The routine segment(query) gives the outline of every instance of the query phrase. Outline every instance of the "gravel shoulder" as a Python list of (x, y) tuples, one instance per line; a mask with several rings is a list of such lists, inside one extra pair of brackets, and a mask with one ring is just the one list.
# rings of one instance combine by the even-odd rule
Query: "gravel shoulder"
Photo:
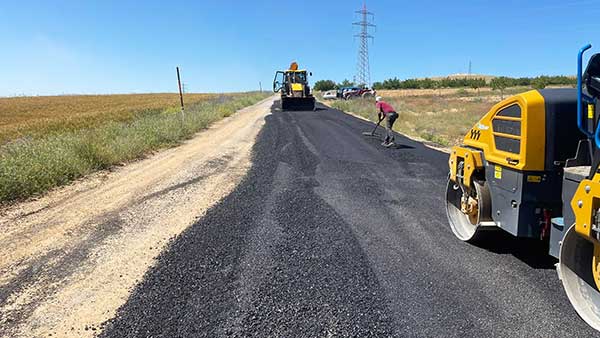
[(101, 329), (101, 323), (114, 316), (116, 311), (128, 298), (130, 293), (172, 238), (181, 233), (236, 187), (251, 166), (251, 150), (255, 140), (273, 103), (273, 97), (241, 110), (230, 117), (218, 122), (181, 146), (159, 152), (145, 159), (108, 172), (99, 173), (66, 187), (58, 189), (39, 199), (0, 209), (0, 336), (44, 336), (79, 337), (92, 336)]

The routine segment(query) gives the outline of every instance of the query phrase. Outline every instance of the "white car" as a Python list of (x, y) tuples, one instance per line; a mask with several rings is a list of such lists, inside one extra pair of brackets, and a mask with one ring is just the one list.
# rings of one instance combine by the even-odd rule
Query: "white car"
[(323, 94), (323, 99), (335, 99), (337, 98), (337, 94), (335, 90), (331, 91), (328, 91)]

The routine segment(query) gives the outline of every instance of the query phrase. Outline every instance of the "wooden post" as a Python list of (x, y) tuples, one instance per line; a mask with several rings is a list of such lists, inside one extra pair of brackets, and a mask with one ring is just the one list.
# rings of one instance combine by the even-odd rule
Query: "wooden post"
[(182, 89), (180, 77), (180, 72), (179, 67), (176, 67), (177, 72), (178, 86), (179, 90), (180, 100), (181, 107), (182, 117), (185, 118), (184, 105), (184, 103)]

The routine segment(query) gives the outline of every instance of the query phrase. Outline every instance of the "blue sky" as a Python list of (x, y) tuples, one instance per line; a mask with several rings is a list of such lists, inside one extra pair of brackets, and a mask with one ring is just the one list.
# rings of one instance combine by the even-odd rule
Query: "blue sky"
[[(361, 7), (362, 1), (335, 0), (323, 1), (230, 1), (226, 0), (182, 1), (0, 1), (0, 29), (2, 40), (0, 55), (0, 96), (90, 93), (176, 92), (175, 66), (181, 66), (183, 77), (190, 91), (199, 92), (257, 90), (259, 80), (268, 90), (276, 69), (286, 67), (293, 59), (313, 72), (313, 82), (319, 79), (351, 79), (355, 71), (357, 48), (352, 22), (358, 20), (354, 11)], [(543, 74), (575, 74), (575, 55), (581, 45), (590, 41), (600, 52), (600, 7), (597, 0), (463, 1), (396, 1), (371, 0), (366, 3), (375, 16), (375, 41), (370, 45), (372, 81), (378, 81), (391, 77), (407, 78), (445, 75), (466, 72), (471, 59), (474, 73), (514, 76), (533, 76)]]

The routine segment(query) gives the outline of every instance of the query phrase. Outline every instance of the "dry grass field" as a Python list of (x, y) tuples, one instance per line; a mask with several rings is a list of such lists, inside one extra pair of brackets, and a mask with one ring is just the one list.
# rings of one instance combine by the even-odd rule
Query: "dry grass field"
[[(99, 95), (49, 96), (0, 98), (0, 145), (8, 141), (25, 136), (45, 136), (52, 133), (95, 127), (109, 121), (127, 121), (144, 112), (153, 112), (179, 106), (179, 94), (163, 93), (157, 94)], [(185, 94), (186, 104), (194, 104), (215, 96), (214, 94)]]
[(42, 193), (54, 187), (66, 184), (89, 173), (143, 157), (150, 152), (178, 144), (216, 121), (232, 114), (239, 109), (255, 103), (271, 94), (254, 92), (231, 94), (186, 94), (186, 113), (184, 118), (180, 113), (178, 95), (174, 94), (32, 97), (0, 98), (0, 170), (0, 203), (23, 199)]

